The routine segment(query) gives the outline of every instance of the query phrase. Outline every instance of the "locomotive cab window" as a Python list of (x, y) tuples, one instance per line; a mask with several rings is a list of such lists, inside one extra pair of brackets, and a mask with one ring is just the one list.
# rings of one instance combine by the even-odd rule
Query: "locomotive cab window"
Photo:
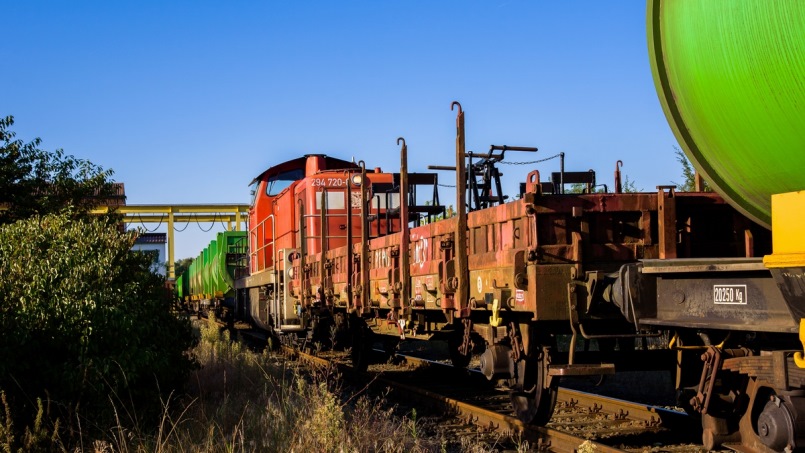
[[(345, 192), (341, 191), (327, 191), (327, 210), (340, 210), (345, 209)], [(322, 192), (316, 192), (316, 207), (319, 211), (322, 206)]]
[(275, 196), (291, 185), (295, 181), (303, 179), (305, 175), (304, 169), (295, 169), (283, 172), (268, 178), (266, 186), (266, 194), (269, 196)]

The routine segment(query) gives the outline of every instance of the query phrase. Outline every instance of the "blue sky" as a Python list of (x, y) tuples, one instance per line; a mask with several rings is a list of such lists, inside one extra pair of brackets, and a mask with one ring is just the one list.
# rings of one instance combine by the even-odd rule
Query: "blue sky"
[[(491, 144), (540, 147), (536, 155), (510, 153), (508, 161), (528, 161), (565, 151), (567, 170), (597, 170), (599, 181), (611, 185), (616, 160), (625, 162), (622, 171), (644, 191), (680, 179), (681, 169), (674, 156), (675, 141), (659, 104), (649, 67), (643, 1), (498, 1), (406, 1), (338, 2), (329, 1), (201, 2), (2, 2), (3, 26), (0, 115), (15, 115), (17, 136), (25, 140), (42, 137), (44, 149), (64, 148), (65, 152), (114, 170), (116, 180), (125, 183), (129, 204), (249, 202), (248, 182), (267, 167), (302, 154), (323, 153), (346, 159), (366, 160), (368, 166), (396, 172), (399, 162), (398, 136), (408, 141), (410, 171), (425, 171), (427, 164), (454, 164), (455, 118), (449, 103), (460, 101), (466, 113), (466, 149), (485, 152)], [(198, 255), (215, 230), (204, 233), (211, 225), (191, 225), (176, 238), (176, 258)], [(532, 167), (501, 167), (510, 192)], [(544, 174), (559, 169), (556, 160), (537, 166)]]

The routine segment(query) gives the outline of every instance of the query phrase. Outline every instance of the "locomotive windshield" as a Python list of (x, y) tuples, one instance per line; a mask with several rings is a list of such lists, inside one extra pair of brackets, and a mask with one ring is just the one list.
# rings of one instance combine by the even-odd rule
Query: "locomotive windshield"
[(250, 185), (251, 205), (254, 206), (257, 193), (257, 191), (259, 183), (256, 181), (251, 184)]
[(270, 177), (267, 182), (266, 189), (266, 194), (269, 196), (275, 196), (291, 185), (293, 182), (304, 178), (305, 174), (304, 169), (295, 169), (286, 171)]

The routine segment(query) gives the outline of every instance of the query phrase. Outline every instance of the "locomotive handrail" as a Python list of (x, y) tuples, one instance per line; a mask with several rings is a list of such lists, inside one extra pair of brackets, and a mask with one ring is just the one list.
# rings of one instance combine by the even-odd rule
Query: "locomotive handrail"
[[(272, 214), (258, 224), (254, 229), (250, 229), (250, 235), (254, 235), (255, 239), (255, 246), (258, 246), (257, 237), (265, 237), (265, 223), (269, 220), (271, 220), (271, 242), (260, 247), (255, 247), (255, 250), (250, 251), (250, 267), (254, 266), (253, 273), (257, 271), (257, 267), (259, 267), (259, 261), (257, 258), (262, 251), (271, 245), (272, 251), (272, 257), (273, 263), (276, 263), (276, 252), (275, 248), (276, 230), (274, 215)], [(260, 235), (260, 229), (262, 229), (262, 235)], [(275, 282), (276, 280), (276, 274), (275, 276)]]

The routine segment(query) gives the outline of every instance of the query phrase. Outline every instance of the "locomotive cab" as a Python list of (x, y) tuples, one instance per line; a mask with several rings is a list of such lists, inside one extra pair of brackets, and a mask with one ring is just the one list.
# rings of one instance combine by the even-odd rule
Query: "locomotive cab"
[(244, 272), (237, 284), (239, 313), (260, 327), (269, 330), (288, 324), (290, 330), (302, 330), (301, 323), (293, 307), (281, 306), (281, 298), (277, 296), (284, 292), (284, 283), (291, 252), (299, 248), (298, 228), (296, 224), (300, 193), (304, 193), (306, 178), (335, 169), (358, 169), (357, 164), (319, 154), (314, 154), (291, 160), (269, 168), (255, 178), (250, 184), (253, 198), (249, 214), (249, 260), (248, 273)]

